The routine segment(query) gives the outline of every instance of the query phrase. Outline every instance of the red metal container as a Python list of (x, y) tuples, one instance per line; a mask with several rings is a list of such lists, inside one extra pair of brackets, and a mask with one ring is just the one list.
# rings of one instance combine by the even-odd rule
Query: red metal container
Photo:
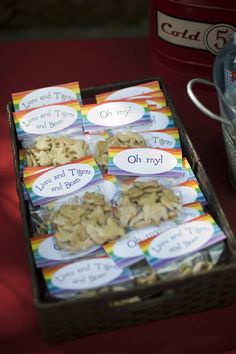
[(153, 74), (161, 75), (162, 70), (167, 70), (180, 76), (180, 81), (185, 83), (189, 78), (198, 76), (208, 78), (212, 78), (212, 69), (215, 56), (227, 41), (232, 37), (232, 33), (236, 30), (236, 0), (149, 0), (149, 12), (150, 32), (149, 37), (150, 43), (150, 57)]

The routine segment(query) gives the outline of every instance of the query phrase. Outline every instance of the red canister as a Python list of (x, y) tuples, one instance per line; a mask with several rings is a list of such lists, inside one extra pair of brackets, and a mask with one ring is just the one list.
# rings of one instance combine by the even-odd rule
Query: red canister
[(160, 75), (161, 70), (168, 70), (181, 76), (181, 81), (185, 83), (190, 78), (198, 76), (208, 78), (212, 78), (212, 69), (215, 56), (227, 41), (231, 38), (234, 31), (236, 31), (236, 4), (234, 0), (150, 0), (149, 4), (150, 36), (149, 34), (150, 46), (150, 57), (153, 74)]

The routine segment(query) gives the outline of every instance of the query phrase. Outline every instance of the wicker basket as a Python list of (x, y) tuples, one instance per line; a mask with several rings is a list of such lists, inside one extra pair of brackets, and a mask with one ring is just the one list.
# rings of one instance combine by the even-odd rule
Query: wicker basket
[[(38, 310), (44, 339), (48, 342), (64, 341), (82, 336), (115, 329), (127, 326), (132, 326), (150, 321), (227, 305), (233, 302), (236, 292), (236, 243), (234, 235), (227, 221), (210, 182), (171, 100), (164, 84), (160, 78), (152, 77), (147, 79), (118, 83), (81, 90), (83, 99), (88, 99), (99, 93), (114, 90), (158, 79), (166, 97), (176, 123), (179, 128), (183, 152), (190, 164), (197, 178), (201, 188), (208, 202), (209, 211), (227, 236), (227, 243), (230, 256), (228, 263), (217, 267), (210, 271), (185, 278), (159, 282), (151, 285), (141, 286), (121, 292), (109, 294), (101, 293), (94, 297), (86, 298), (76, 298), (65, 300), (49, 300), (45, 295), (45, 285), (40, 270), (36, 269), (31, 249), (30, 240), (32, 228), (28, 210), (23, 198), (23, 192), (19, 174), (18, 143), (12, 116), (13, 104), (9, 102), (8, 109), (17, 185), (24, 228), (25, 241), (28, 253), (33, 286), (33, 296), (35, 304)], [(115, 301), (132, 298), (134, 296), (138, 296), (143, 300), (135, 303), (124, 302), (122, 306), (113, 306)]]

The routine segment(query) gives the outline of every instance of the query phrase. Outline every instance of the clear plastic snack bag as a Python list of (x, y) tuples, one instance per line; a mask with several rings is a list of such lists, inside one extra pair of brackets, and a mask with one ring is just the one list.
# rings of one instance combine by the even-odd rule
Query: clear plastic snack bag
[(192, 276), (201, 272), (206, 272), (211, 270), (218, 265), (227, 262), (226, 245), (224, 241), (222, 241), (207, 248), (197, 252), (189, 255), (181, 259), (179, 259), (166, 266), (159, 268), (157, 271), (158, 276), (162, 279), (172, 279), (182, 277)]
[(81, 158), (88, 155), (90, 152), (88, 140), (87, 136), (83, 134), (79, 135), (65, 136), (59, 136), (55, 137), (47, 135), (43, 135), (39, 136), (33, 141), (32, 140), (24, 141), (25, 155), (26, 166), (31, 167), (40, 167), (57, 166), (80, 159)]
[(96, 192), (86, 192), (80, 199), (79, 203), (74, 203), (62, 204), (58, 209), (51, 213), (50, 220), (52, 227), (52, 232), (56, 239), (58, 246), (63, 249), (73, 251), (84, 250), (95, 245), (98, 245), (125, 235), (125, 230), (120, 221), (114, 214), (112, 204), (106, 201), (104, 195)]
[(182, 205), (180, 197), (170, 189), (159, 184), (156, 180), (145, 182), (134, 182), (129, 188), (123, 189), (113, 199), (113, 204), (115, 207), (115, 214), (127, 231), (137, 228), (141, 228), (146, 226), (159, 225), (162, 221), (175, 220), (179, 217), (181, 213)]

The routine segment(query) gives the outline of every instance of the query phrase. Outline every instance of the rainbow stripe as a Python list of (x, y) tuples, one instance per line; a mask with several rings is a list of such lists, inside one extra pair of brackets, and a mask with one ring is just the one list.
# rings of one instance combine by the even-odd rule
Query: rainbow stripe
[[(45, 106), (42, 107), (18, 111), (13, 113), (13, 117), (17, 135), (19, 140), (21, 140), (25, 138), (25, 137), (41, 135), (42, 134), (38, 132), (34, 133), (35, 132), (29, 133), (23, 129), (21, 123), (25, 116), (29, 114), (32, 110), (35, 114), (35, 115), (39, 115), (41, 110), (45, 110)], [(82, 126), (83, 128), (82, 121), (81, 108), (79, 102), (75, 100), (73, 101), (65, 102), (61, 102), (53, 104), (47, 105), (48, 110), (49, 108), (53, 106), (64, 106), (69, 107), (73, 109), (77, 112), (77, 118), (70, 126), (60, 130), (60, 133), (65, 133), (67, 129), (76, 129), (77, 132), (81, 132), (83, 131)], [(43, 117), (44, 121), (52, 119), (50, 118), (52, 117), (48, 118), (44, 118)]]
[(154, 98), (156, 98), (160, 97), (165, 98), (164, 94), (162, 90), (155, 90), (157, 91), (150, 92), (135, 96), (127, 97), (129, 98), (123, 98), (126, 100), (132, 100), (132, 101), (136, 99), (141, 99), (141, 98), (146, 100)]
[[(186, 190), (185, 188), (182, 189), (182, 187), (190, 188), (189, 189), (191, 194), (191, 189), (195, 191), (196, 193), (196, 199), (194, 200), (188, 201), (187, 205), (188, 204), (194, 202), (200, 202), (204, 207), (207, 203), (206, 199), (205, 197), (201, 190), (199, 185), (196, 179), (195, 178), (193, 179), (189, 179), (188, 181), (181, 184), (175, 187), (173, 187), (173, 189), (180, 192), (181, 195), (181, 190), (182, 190), (185, 189), (186, 192)], [(184, 200), (183, 199), (183, 204), (186, 204)]]
[(199, 202), (192, 202), (194, 203), (185, 204), (184, 207), (188, 208), (192, 208), (196, 209), (199, 213), (201, 215), (205, 213), (205, 211), (202, 204)]
[(27, 165), (24, 169), (23, 178), (25, 179), (27, 177), (35, 174), (42, 171), (46, 171), (53, 168), (53, 166), (49, 167), (27, 167)]
[(140, 100), (145, 100), (146, 104), (147, 102), (148, 107), (153, 107), (159, 106), (160, 109), (166, 107), (167, 104), (166, 99), (163, 93), (161, 91), (160, 94), (156, 94), (152, 96), (150, 94), (150, 97), (140, 96), (131, 97), (124, 99), (124, 101), (133, 102), (135, 103), (139, 101)]
[(183, 167), (187, 172), (190, 180), (191, 178), (191, 180), (194, 179), (196, 180), (196, 177), (186, 157), (183, 157)]
[[(113, 240), (115, 241), (112, 241), (103, 245), (103, 247), (108, 256), (111, 257), (117, 266), (123, 268), (130, 266), (136, 263), (137, 263), (143, 259), (144, 259), (144, 255), (137, 256), (133, 257), (127, 257), (125, 250), (124, 251), (124, 255), (123, 257), (116, 255), (114, 251), (114, 247), (117, 242), (117, 240)], [(139, 247), (139, 245), (135, 246), (138, 247)]]
[[(165, 129), (168, 128), (176, 127), (175, 121), (174, 121), (172, 113), (170, 107), (166, 106), (167, 107), (157, 108), (152, 105), (150, 105), (148, 106), (150, 114), (152, 120), (155, 119), (155, 120), (158, 119), (158, 116), (154, 118), (154, 116), (152, 116), (152, 111), (153, 113), (157, 113), (164, 114), (168, 119), (168, 124)], [(148, 130), (152, 130), (150, 126)]]
[[(191, 226), (191, 224), (197, 221), (204, 221), (208, 223), (213, 226), (213, 233), (207, 242), (197, 248), (193, 251), (189, 252), (192, 253), (202, 250), (225, 239), (226, 236), (213, 219), (210, 214), (206, 213), (184, 224), (178, 226), (172, 230), (177, 233), (183, 225)], [(187, 252), (183, 255), (171, 258), (167, 258), (163, 259), (163, 258), (154, 257), (153, 254), (150, 254), (150, 247), (153, 241), (161, 235), (165, 235), (166, 232), (155, 236), (143, 241), (139, 244), (143, 252), (146, 259), (151, 267), (155, 270), (163, 266), (165, 266), (179, 259), (186, 257), (190, 253)]]
[[(108, 153), (108, 173), (114, 175), (134, 176), (136, 175), (141, 176), (139, 175), (146, 176), (150, 176), (150, 175), (147, 170), (144, 174), (143, 169), (138, 173), (127, 172), (127, 171), (121, 169), (114, 164), (114, 157), (118, 154), (126, 150), (136, 150), (136, 148), (111, 147), (110, 146)], [(171, 155), (176, 159), (176, 163), (175, 167), (171, 169), (161, 173), (152, 174), (152, 176), (156, 176), (175, 177), (179, 177), (183, 175), (182, 156), (182, 150), (180, 149), (166, 149), (152, 148), (152, 150), (155, 150), (160, 152), (161, 154), (161, 151), (166, 152), (167, 152)], [(142, 150), (149, 149), (151, 148), (143, 148), (139, 149)]]
[[(145, 131), (145, 133), (153, 133), (153, 135), (154, 137), (156, 132), (157, 133), (156, 136), (158, 136), (158, 133), (165, 134), (169, 135), (171, 137), (175, 140), (175, 144), (174, 148), (179, 149), (181, 148), (181, 144), (180, 140), (179, 131), (177, 128), (168, 128), (170, 129), (156, 130)], [(161, 146), (160, 147), (161, 149)], [(184, 168), (184, 165), (183, 166)]]
[(52, 236), (44, 234), (35, 237), (30, 240), (34, 258), (36, 265), (37, 268), (45, 267), (49, 266), (53, 264), (53, 261), (51, 261), (47, 259), (42, 257), (39, 252), (39, 248), (42, 243), (46, 240), (50, 238), (53, 238), (53, 236)]
[[(56, 272), (67, 266), (71, 264), (72, 263), (69, 263), (65, 264), (61, 264), (51, 267), (46, 268), (42, 268), (42, 271), (46, 285), (50, 294), (55, 297), (61, 298), (65, 298), (69, 296), (74, 296), (72, 295), (80, 294), (87, 289), (79, 290), (80, 289), (73, 288), (73, 284), (70, 288), (66, 288), (56, 286), (53, 282), (53, 276), (55, 276)], [(100, 286), (98, 287), (105, 286), (109, 286), (117, 284), (121, 284), (128, 281), (133, 277), (129, 268), (125, 268), (120, 275), (111, 281)], [(104, 258), (109, 258), (106, 256), (102, 256), (104, 257), (98, 257), (92, 258), (87, 260), (89, 265), (89, 260), (98, 260)], [(75, 268), (82, 261), (74, 261), (73, 264)], [(90, 286), (88, 289), (91, 289)], [(96, 289), (94, 287), (92, 289)]]
[[(204, 208), (202, 204), (198, 202), (196, 202), (192, 203), (186, 204), (182, 206), (181, 215), (179, 219), (176, 224), (182, 224), (191, 220), (199, 216), (204, 214), (205, 212)], [(193, 210), (194, 208), (194, 212)]]
[(159, 109), (163, 108), (167, 106), (167, 102), (165, 96), (161, 97), (154, 97), (150, 99), (147, 99), (146, 101), (148, 104), (149, 109), (151, 107), (158, 107)]
[[(135, 87), (143, 87), (148, 88), (152, 91), (159, 91), (160, 89), (160, 85), (158, 81), (153, 81), (149, 82), (137, 85), (126, 87), (123, 88), (123, 89)], [(96, 102), (99, 103), (107, 100), (111, 94), (113, 94), (116, 92), (120, 91), (120, 89), (118, 90), (110, 91), (105, 93), (99, 94), (95, 96), (96, 98)], [(133, 96), (130, 96), (127, 98), (131, 97)], [(135, 96), (137, 96), (136, 94)]]
[[(62, 87), (72, 91), (76, 96), (79, 102), (83, 103), (82, 102), (81, 94), (79, 84), (78, 82), (73, 82), (69, 83), (57, 85), (53, 85), (48, 87), (39, 88), (31, 90), (24, 91), (12, 94), (13, 103), (14, 105), (15, 111), (19, 111), (20, 110), (19, 106), (21, 102), (24, 98), (27, 95), (38, 90), (45, 89), (43, 88), (48, 89), (52, 87), (58, 87), (58, 88)], [(59, 101), (55, 101), (56, 104)]]
[(23, 173), (25, 165), (25, 151), (24, 149), (20, 149), (19, 152), (19, 166), (20, 176), (23, 176)]
[(114, 175), (110, 175), (106, 173), (103, 175), (104, 180), (108, 181), (115, 185), (120, 183), (118, 181), (117, 179)]
[[(78, 259), (78, 258), (82, 259), (94, 257), (101, 257), (106, 255), (102, 247), (100, 246), (91, 248), (90, 250), (88, 249), (86, 253), (84, 252), (77, 252), (73, 253), (68, 251), (62, 250), (58, 250), (53, 252), (53, 257), (49, 259), (49, 251), (47, 254), (47, 259), (40, 251), (40, 246), (46, 241), (52, 241), (52, 246), (48, 246), (54, 248), (54, 236), (52, 235), (43, 234), (35, 237), (31, 238), (31, 246), (33, 253), (34, 258), (37, 268), (42, 268), (54, 266), (63, 263), (67, 263), (70, 261), (74, 261)], [(57, 252), (57, 257), (55, 256)]]
[(90, 133), (102, 131), (109, 129), (113, 129), (122, 127), (123, 126), (129, 127), (146, 124), (150, 122), (151, 120), (149, 112), (148, 106), (145, 100), (141, 99), (137, 99), (133, 103), (137, 104), (143, 108), (144, 112), (143, 116), (134, 122), (130, 124), (121, 124), (116, 126), (112, 126), (102, 125), (102, 121), (101, 120), (101, 124), (96, 124), (92, 122), (88, 119), (88, 113), (93, 109), (99, 107), (106, 107), (109, 103), (109, 110), (112, 114), (112, 105), (111, 107), (112, 102), (114, 102), (116, 106), (115, 107), (114, 113), (116, 113), (117, 109), (117, 104), (120, 104), (122, 107), (122, 103), (126, 105), (127, 105), (128, 102), (132, 103), (132, 101), (121, 101), (119, 100), (115, 101), (104, 102), (97, 104), (93, 104), (83, 105), (81, 109), (82, 112), (83, 122), (84, 131)]
[[(43, 197), (38, 195), (33, 192), (32, 188), (34, 184), (35, 181), (41, 176), (49, 171), (56, 170), (61, 167), (76, 163), (81, 164), (86, 164), (94, 169), (94, 175), (92, 179), (87, 185), (82, 187), (80, 190), (87, 188), (103, 180), (100, 170), (92, 156), (87, 156), (77, 160), (73, 161), (69, 163), (56, 167), (54, 167), (48, 168), (45, 172), (45, 169), (31, 175), (30, 174), (24, 178), (24, 183), (27, 190), (29, 194), (31, 201), (34, 206), (37, 206), (43, 204), (48, 203), (59, 198), (60, 197)], [(72, 194), (70, 193), (72, 192), (68, 191), (68, 195)]]

